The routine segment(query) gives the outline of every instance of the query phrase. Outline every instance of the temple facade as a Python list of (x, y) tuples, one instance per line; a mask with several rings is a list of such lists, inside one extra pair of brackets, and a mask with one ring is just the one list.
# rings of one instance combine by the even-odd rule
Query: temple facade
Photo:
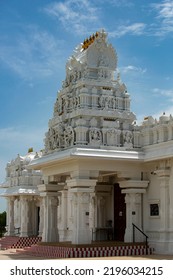
[[(106, 33), (102, 30), (87, 39), (74, 50), (66, 65), (66, 76), (61, 88), (58, 92), (53, 111), (53, 115), (48, 124), (48, 129), (45, 135), (45, 146), (42, 154), (29, 153), (23, 158), (19, 156), (15, 161), (7, 165), (7, 180), (4, 184), (7, 188), (4, 195), (8, 201), (8, 235), (13, 234), (17, 223), (20, 236), (36, 234), (41, 236), (44, 242), (70, 241), (74, 244), (88, 244), (95, 240), (112, 240), (128, 242), (133, 242), (133, 224), (149, 237), (149, 244), (154, 247), (156, 252), (169, 253), (173, 252), (173, 129), (173, 118), (164, 114), (157, 121), (150, 116), (145, 118), (141, 125), (136, 125), (136, 117), (130, 108), (130, 96), (125, 85), (121, 80), (117, 67), (117, 54), (112, 45), (108, 42)], [(136, 230), (135, 241), (143, 241), (144, 238), (140, 231)], [(18, 161), (22, 167), (18, 168)]]

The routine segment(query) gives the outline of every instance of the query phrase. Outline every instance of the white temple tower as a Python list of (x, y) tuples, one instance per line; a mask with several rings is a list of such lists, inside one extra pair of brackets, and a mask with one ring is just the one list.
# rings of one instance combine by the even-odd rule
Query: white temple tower
[[(45, 139), (45, 147), (44, 156), (31, 162), (31, 168), (42, 169), (45, 184), (38, 186), (44, 207), (44, 219), (43, 241), (50, 241), (70, 241), (75, 244), (89, 243), (93, 240), (109, 238), (124, 241), (131, 241), (132, 222), (135, 221), (140, 227), (141, 221), (140, 209), (141, 205), (141, 195), (149, 183), (145, 181), (141, 182), (141, 168), (139, 163), (143, 153), (139, 151), (141, 143), (138, 127), (134, 123), (136, 118), (130, 109), (130, 98), (125, 84), (121, 82), (120, 76), (117, 72), (117, 55), (112, 45), (108, 43), (106, 34), (103, 29), (84, 41), (84, 43), (78, 46), (66, 64), (66, 76), (61, 89), (58, 93), (54, 108), (53, 116), (49, 123), (49, 127)], [(131, 179), (131, 183), (125, 184), (127, 179)], [(119, 187), (124, 187), (123, 194)], [(131, 211), (126, 210), (126, 203)], [(59, 211), (56, 213), (56, 206)], [(58, 233), (54, 230), (58, 228)]]
[[(133, 123), (135, 116), (130, 110), (130, 98), (125, 84), (121, 82), (119, 74), (117, 74), (117, 55), (111, 44), (107, 44), (107, 36), (105, 31), (98, 32), (76, 48), (73, 54), (69, 59), (66, 65), (66, 78), (61, 89), (58, 93), (56, 102), (54, 108), (54, 113), (53, 117), (49, 122), (49, 129), (46, 134), (45, 145), (45, 154), (49, 154), (55, 151), (59, 151), (76, 146), (81, 147), (101, 148), (120, 147), (126, 149), (133, 149), (134, 144), (136, 146), (135, 138), (133, 134)], [(117, 76), (115, 80), (115, 73)]]

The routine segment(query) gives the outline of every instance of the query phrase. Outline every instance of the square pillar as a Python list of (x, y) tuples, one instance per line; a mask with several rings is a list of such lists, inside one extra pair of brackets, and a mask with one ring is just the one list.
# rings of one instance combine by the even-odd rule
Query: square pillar
[[(126, 227), (124, 241), (127, 242), (133, 242), (133, 224), (137, 226), (141, 231), (142, 229), (142, 203), (141, 205), (142, 198), (142, 194), (146, 192), (146, 187), (147, 189), (149, 181), (129, 180), (119, 181), (120, 187), (124, 189), (122, 189), (122, 193), (126, 194), (125, 200), (126, 204)], [(135, 241), (139, 242), (144, 241), (144, 237), (143, 236), (139, 231), (135, 230)]]
[[(126, 205), (126, 226), (124, 242), (133, 242), (133, 224), (137, 226), (138, 228), (142, 229), (142, 220), (141, 201), (141, 194), (145, 192), (141, 191), (142, 192), (140, 193), (136, 193), (136, 191), (135, 189), (135, 193), (133, 189), (129, 190), (123, 190), (122, 193), (126, 193), (125, 199)], [(137, 242), (143, 241), (143, 235), (139, 233), (141, 232), (136, 231), (135, 236), (135, 241), (139, 241)]]
[(74, 190), (70, 190), (73, 192), (72, 200), (73, 198), (73, 216), (74, 214), (73, 221), (72, 240), (73, 245), (74, 244), (87, 244), (91, 243), (92, 237), (92, 233), (89, 226), (89, 207), (90, 195), (87, 188), (87, 190), (80, 189), (78, 188)]
[(170, 201), (171, 193), (171, 184), (169, 187), (170, 181), (170, 168), (167, 166), (161, 167), (162, 167), (154, 172), (158, 175), (158, 178), (160, 182), (160, 231), (159, 229), (160, 237), (159, 242), (157, 246), (157, 251), (160, 252), (167, 252), (172, 253), (173, 245), (173, 240), (172, 235), (173, 237), (172, 231), (170, 227), (172, 226), (171, 221), (172, 223), (172, 216), (170, 204), (171, 200)]
[(160, 230), (163, 232), (168, 231), (169, 225), (169, 221), (170, 213), (169, 215), (170, 207), (170, 200), (169, 195), (170, 197), (169, 190), (170, 172), (170, 170), (168, 169), (165, 169), (161, 170), (157, 170), (156, 173), (158, 176), (160, 183)]
[(9, 236), (13, 236), (14, 234), (14, 205), (15, 197), (9, 197), (7, 198), (8, 202), (8, 216), (7, 214), (8, 222), (8, 230), (7, 235)]
[[(73, 212), (71, 220), (71, 225), (72, 235), (71, 240), (73, 244), (90, 244), (92, 240), (92, 230), (91, 226), (92, 226), (94, 221), (91, 218), (91, 214), (93, 215), (94, 208), (93, 205), (94, 201), (92, 201), (93, 191), (96, 184), (96, 180), (92, 179), (87, 179), (75, 178), (66, 181), (68, 187), (72, 197), (72, 210)], [(89, 212), (92, 211), (92, 213)]]
[(58, 202), (59, 204), (57, 186), (52, 184), (43, 184), (38, 186), (39, 192), (40, 190), (40, 195), (42, 198), (42, 210), (41, 214), (42, 216), (41, 221), (43, 229), (42, 236), (42, 241), (45, 242), (59, 242), (58, 226), (57, 222), (58, 218)]
[(68, 190), (65, 189), (59, 192), (62, 194), (59, 197), (59, 210), (58, 215), (59, 213), (58, 221), (58, 225), (60, 240), (62, 241), (66, 241), (68, 238), (69, 231), (67, 230), (69, 229), (68, 222)]
[(44, 197), (43, 198), (44, 216), (43, 232), (42, 237), (42, 241), (45, 242), (58, 242), (59, 240), (57, 225), (57, 213), (58, 201), (58, 197), (56, 196), (54, 196), (50, 193), (45, 193)]
[(20, 200), (21, 208), (20, 206), (21, 212), (21, 224), (20, 233), (20, 237), (26, 237), (28, 236), (29, 224), (29, 204), (28, 204), (29, 202), (27, 197), (22, 196), (21, 195)]

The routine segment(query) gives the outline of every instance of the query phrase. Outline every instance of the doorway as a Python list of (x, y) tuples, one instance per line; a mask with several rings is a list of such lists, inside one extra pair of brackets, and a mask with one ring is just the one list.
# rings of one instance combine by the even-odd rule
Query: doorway
[(36, 235), (38, 236), (39, 235), (39, 231), (40, 219), (40, 207), (36, 207)]
[(121, 191), (120, 187), (118, 183), (114, 184), (114, 240), (119, 241), (124, 241), (124, 238), (126, 226), (126, 207), (125, 198), (125, 194), (122, 194)]

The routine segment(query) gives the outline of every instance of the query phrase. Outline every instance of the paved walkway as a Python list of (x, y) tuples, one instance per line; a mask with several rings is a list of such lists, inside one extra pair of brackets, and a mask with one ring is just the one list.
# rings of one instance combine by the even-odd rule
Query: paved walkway
[[(135, 256), (125, 256), (107, 257), (101, 257), (98, 259), (115, 260), (173, 260), (173, 255), (156, 255), (152, 254), (154, 255)], [(9, 249), (7, 250), (0, 250), (0, 260), (38, 260), (45, 259), (42, 257), (30, 256), (18, 253), (17, 254), (15, 249)], [(88, 259), (95, 259), (93, 258), (85, 258)], [(99, 258), (94, 258), (97, 259)]]

